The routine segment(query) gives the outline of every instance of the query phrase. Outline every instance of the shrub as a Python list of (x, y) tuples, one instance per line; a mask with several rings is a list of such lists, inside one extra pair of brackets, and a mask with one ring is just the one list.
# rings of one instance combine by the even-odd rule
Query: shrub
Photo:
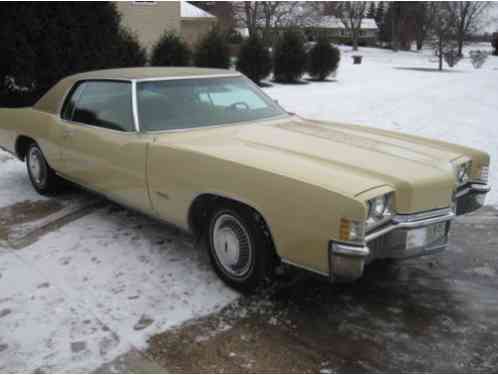
[(162, 35), (158, 41), (154, 46), (152, 51), (150, 63), (153, 66), (186, 66), (190, 65), (191, 57), (191, 52), (187, 44), (175, 33), (166, 31)]
[(0, 87), (1, 91), (0, 96), (1, 104), (16, 105), (16, 96), (20, 97), (18, 104), (31, 105), (49, 88), (63, 77), (83, 71), (145, 64), (145, 53), (139, 46), (134, 36), (120, 27), (120, 16), (113, 3), (54, 3), (47, 5), (34, 2), (26, 3), (0, 4), (0, 13), (3, 17), (0, 26)]
[(256, 83), (259, 84), (261, 80), (267, 77), (271, 73), (272, 65), (271, 55), (263, 43), (262, 39), (258, 35), (253, 35), (244, 41), (241, 47), (239, 54), (236, 68)]
[(308, 72), (312, 78), (319, 80), (324, 80), (333, 72), (338, 68), (340, 57), (340, 52), (338, 48), (330, 44), (326, 37), (320, 37), (315, 45), (311, 49), (308, 54)]
[(230, 67), (230, 54), (228, 45), (224, 34), (217, 28), (213, 28), (203, 39), (201, 39), (196, 48), (194, 55), (194, 62), (195, 66), (202, 67), (222, 68), (226, 69)]
[(294, 82), (300, 79), (304, 72), (306, 67), (306, 53), (304, 47), (304, 39), (300, 32), (294, 29), (289, 29), (283, 33), (283, 35), (278, 38), (273, 51), (274, 77), (276, 81), (283, 82)]
[(469, 53), (471, 61), (474, 68), (477, 69), (481, 68), (484, 64), (489, 54), (487, 51), (477, 50), (473, 50)]
[(125, 67), (142, 66), (146, 65), (147, 61), (147, 53), (145, 48), (141, 47), (135, 34), (126, 29), (120, 29), (118, 37), (115, 45), (116, 51), (116, 61), (113, 65), (116, 67)]
[(232, 29), (228, 34), (228, 35), (227, 39), (229, 43), (234, 44), (241, 44), (244, 40), (244, 39), (241, 33), (235, 29)]
[(443, 53), (443, 57), (448, 66), (452, 68), (452, 67), (456, 66), (461, 59), (462, 58), (459, 54), (457, 49), (455, 48), (447, 48)]

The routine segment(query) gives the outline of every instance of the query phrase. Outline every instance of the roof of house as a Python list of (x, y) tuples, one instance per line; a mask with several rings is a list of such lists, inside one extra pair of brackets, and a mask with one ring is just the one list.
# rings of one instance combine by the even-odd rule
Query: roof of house
[[(323, 28), (340, 29), (344, 29), (345, 27), (344, 23), (338, 18), (334, 16), (323, 16), (318, 23), (317, 27)], [(367, 30), (365, 29), (377, 30), (378, 28), (374, 18), (362, 18), (361, 29)]]
[(215, 16), (189, 3), (185, 1), (181, 1), (181, 17), (184, 18), (216, 18)]

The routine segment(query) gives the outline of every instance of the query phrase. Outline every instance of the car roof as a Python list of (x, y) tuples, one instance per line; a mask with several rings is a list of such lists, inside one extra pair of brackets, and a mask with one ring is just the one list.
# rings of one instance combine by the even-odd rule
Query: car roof
[(99, 70), (81, 73), (66, 77), (69, 79), (77, 80), (88, 79), (115, 79), (134, 80), (160, 78), (175, 78), (220, 75), (226, 75), (241, 74), (235, 71), (223, 69), (188, 67), (138, 67), (134, 68), (126, 68)]
[(59, 113), (66, 96), (76, 82), (86, 80), (136, 80), (173, 79), (192, 78), (229, 76), (240, 75), (240, 73), (232, 70), (207, 68), (187, 67), (138, 67), (134, 68), (126, 68), (99, 70), (80, 73), (66, 77), (53, 86), (32, 108), (53, 114)]

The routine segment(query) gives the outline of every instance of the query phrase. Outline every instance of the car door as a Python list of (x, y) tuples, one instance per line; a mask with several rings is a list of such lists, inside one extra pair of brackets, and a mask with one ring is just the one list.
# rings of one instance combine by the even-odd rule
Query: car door
[(149, 211), (150, 207), (146, 183), (146, 173), (145, 169), (147, 141), (145, 136), (136, 131), (132, 109), (132, 86), (130, 82), (100, 80), (79, 82), (73, 89), (63, 108), (61, 125), (63, 134), (61, 149), (62, 164), (61, 173), (70, 180), (103, 194), (121, 203), (143, 211)]

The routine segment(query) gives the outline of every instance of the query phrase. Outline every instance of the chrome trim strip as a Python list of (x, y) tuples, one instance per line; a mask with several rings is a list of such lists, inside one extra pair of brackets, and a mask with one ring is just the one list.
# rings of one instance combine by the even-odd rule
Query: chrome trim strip
[(352, 246), (334, 242), (332, 245), (332, 253), (334, 254), (350, 256), (357, 257), (367, 257), (370, 253), (370, 251), (368, 247), (364, 246)]
[(420, 220), (400, 222), (394, 223), (383, 228), (366, 236), (365, 241), (369, 242), (379, 237), (396, 229), (412, 229), (427, 226), (438, 223), (452, 220), (456, 216), (454, 212), (450, 211), (444, 215), (425, 219)]
[(182, 76), (176, 76), (166, 77), (162, 76), (137, 79), (134, 80), (139, 83), (141, 82), (158, 81), (177, 80), (196, 79), (219, 78), (239, 77), (243, 74), (233, 72), (235, 73), (215, 74), (198, 75)]
[(422, 213), (406, 214), (397, 214), (397, 215), (393, 217), (393, 221), (397, 223), (409, 222), (413, 221), (426, 219), (435, 217), (448, 214), (452, 210), (449, 208), (445, 208), (441, 209), (438, 209), (430, 211), (420, 212)]
[(457, 192), (455, 195), (456, 198), (459, 198), (469, 193), (473, 193), (474, 192), (480, 194), (484, 194), (488, 193), (491, 189), (491, 185), (485, 184), (469, 184), (471, 185)]
[(136, 132), (138, 133), (140, 132), (140, 128), (138, 112), (137, 95), (137, 82), (136, 80), (132, 80), (131, 85), (132, 83), (132, 110), (135, 127)]

